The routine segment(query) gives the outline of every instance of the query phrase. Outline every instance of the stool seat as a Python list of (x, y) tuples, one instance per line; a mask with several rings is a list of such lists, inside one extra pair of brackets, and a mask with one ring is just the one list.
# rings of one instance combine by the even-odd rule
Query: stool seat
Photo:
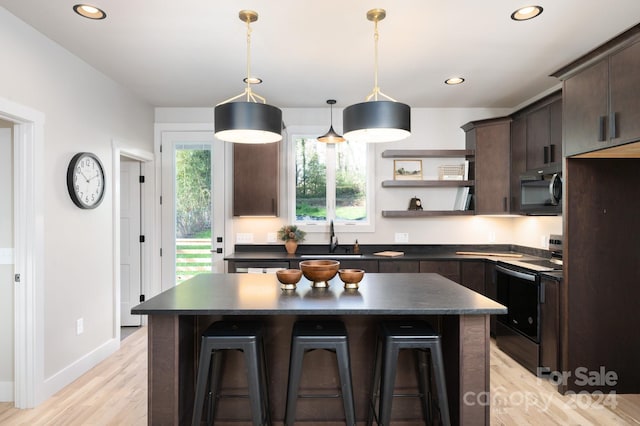
[[(403, 349), (410, 349), (417, 350), (418, 360), (418, 380), (420, 392), (417, 396), (421, 397), (425, 422), (429, 419), (428, 384), (433, 374), (435, 380), (441, 421), (443, 425), (450, 425), (450, 420), (440, 338), (439, 334), (426, 321), (416, 320), (390, 320), (380, 322), (374, 370), (374, 378), (372, 384), (370, 407), (367, 424), (371, 425), (375, 414), (376, 402), (379, 398), (378, 425), (390, 425), (391, 413), (399, 351)], [(428, 368), (427, 351), (429, 351), (431, 360), (432, 374), (428, 375)]]
[[(341, 391), (346, 421), (347, 425), (355, 425), (355, 408), (351, 376), (350, 359), (346, 326), (340, 321), (305, 321), (296, 321), (293, 327), (292, 334), (286, 407), (285, 420), (285, 425), (293, 425), (295, 421), (296, 409), (300, 381), (302, 373), (303, 360), (304, 354), (308, 351), (318, 349), (325, 349), (336, 353), (341, 386)], [(331, 397), (327, 395), (314, 395), (314, 397)]]
[(202, 334), (192, 421), (192, 426), (200, 426), (205, 396), (208, 388), (211, 399), (208, 414), (208, 424), (215, 416), (215, 402), (221, 396), (218, 391), (219, 384), (222, 372), (221, 367), (221, 360), (222, 351), (231, 350), (238, 350), (243, 352), (247, 374), (248, 386), (248, 392), (251, 408), (252, 420), (254, 425), (267, 425), (271, 423), (268, 402), (268, 385), (263, 338), (263, 329), (261, 323), (250, 321), (218, 321), (209, 326)]

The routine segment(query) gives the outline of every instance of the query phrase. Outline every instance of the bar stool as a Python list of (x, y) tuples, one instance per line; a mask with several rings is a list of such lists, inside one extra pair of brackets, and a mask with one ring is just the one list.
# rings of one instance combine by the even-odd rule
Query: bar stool
[[(418, 380), (420, 393), (413, 396), (419, 396), (422, 402), (423, 414), (426, 422), (429, 417), (429, 384), (432, 375), (435, 381), (441, 421), (443, 425), (450, 426), (450, 420), (442, 355), (440, 337), (427, 322), (416, 320), (391, 320), (380, 323), (371, 394), (370, 408), (367, 425), (371, 425), (375, 414), (376, 403), (379, 395), (378, 425), (390, 425), (393, 397), (398, 395), (394, 395), (394, 390), (399, 350), (404, 349), (418, 350)], [(430, 353), (432, 372), (428, 373), (427, 349)]]
[(267, 374), (263, 343), (263, 329), (259, 323), (248, 321), (218, 321), (209, 326), (202, 335), (195, 396), (192, 419), (192, 426), (200, 426), (204, 401), (208, 382), (210, 382), (209, 397), (208, 424), (215, 416), (216, 400), (225, 395), (220, 395), (218, 388), (222, 372), (221, 368), (223, 351), (230, 350), (239, 350), (243, 352), (247, 374), (248, 386), (248, 394), (250, 402), (253, 425), (270, 425), (270, 418), (268, 402)]
[(285, 419), (285, 426), (294, 424), (296, 413), (297, 397), (332, 397), (328, 395), (298, 395), (299, 386), (302, 373), (303, 359), (306, 352), (316, 349), (325, 349), (336, 353), (341, 386), (341, 392), (347, 426), (356, 425), (353, 390), (352, 386), (349, 348), (346, 328), (341, 321), (298, 321), (293, 325), (290, 358)]

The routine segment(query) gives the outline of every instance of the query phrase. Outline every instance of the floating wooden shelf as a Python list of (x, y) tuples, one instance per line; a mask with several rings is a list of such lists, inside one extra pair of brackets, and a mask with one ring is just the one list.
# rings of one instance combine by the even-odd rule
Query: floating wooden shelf
[(458, 157), (475, 156), (475, 150), (459, 149), (454, 149), (452, 150), (386, 150), (382, 152), (382, 158), (417, 158)]
[(386, 180), (382, 182), (382, 187), (396, 188), (403, 187), (415, 188), (416, 187), (430, 187), (434, 188), (443, 187), (457, 187), (474, 186), (474, 180)]
[(473, 215), (475, 211), (471, 210), (449, 210), (441, 211), (419, 210), (402, 210), (398, 211), (394, 210), (382, 210), (382, 216), (389, 218), (412, 218), (423, 217), (446, 216), (450, 216)]

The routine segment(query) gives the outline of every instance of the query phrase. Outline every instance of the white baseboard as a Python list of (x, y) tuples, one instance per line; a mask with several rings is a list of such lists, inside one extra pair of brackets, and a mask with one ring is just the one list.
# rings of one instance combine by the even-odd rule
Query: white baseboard
[(0, 381), (0, 402), (14, 402), (14, 381)]
[(71, 383), (118, 350), (120, 346), (120, 340), (115, 338), (109, 340), (97, 348), (58, 372), (44, 381), (43, 391), (41, 395), (43, 398), (42, 402), (50, 397)]

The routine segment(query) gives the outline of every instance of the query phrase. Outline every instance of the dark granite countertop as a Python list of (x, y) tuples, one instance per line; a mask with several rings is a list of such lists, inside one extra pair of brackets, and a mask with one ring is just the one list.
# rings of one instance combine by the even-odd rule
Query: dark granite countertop
[(295, 291), (282, 291), (275, 274), (201, 274), (146, 301), (132, 309), (132, 314), (165, 315), (274, 315), (283, 314), (306, 315), (429, 315), (506, 314), (506, 308), (494, 301), (437, 274), (429, 273), (372, 273), (366, 274), (357, 291), (345, 290), (342, 283), (337, 276), (331, 281), (328, 289), (310, 288), (310, 282), (303, 277)]

